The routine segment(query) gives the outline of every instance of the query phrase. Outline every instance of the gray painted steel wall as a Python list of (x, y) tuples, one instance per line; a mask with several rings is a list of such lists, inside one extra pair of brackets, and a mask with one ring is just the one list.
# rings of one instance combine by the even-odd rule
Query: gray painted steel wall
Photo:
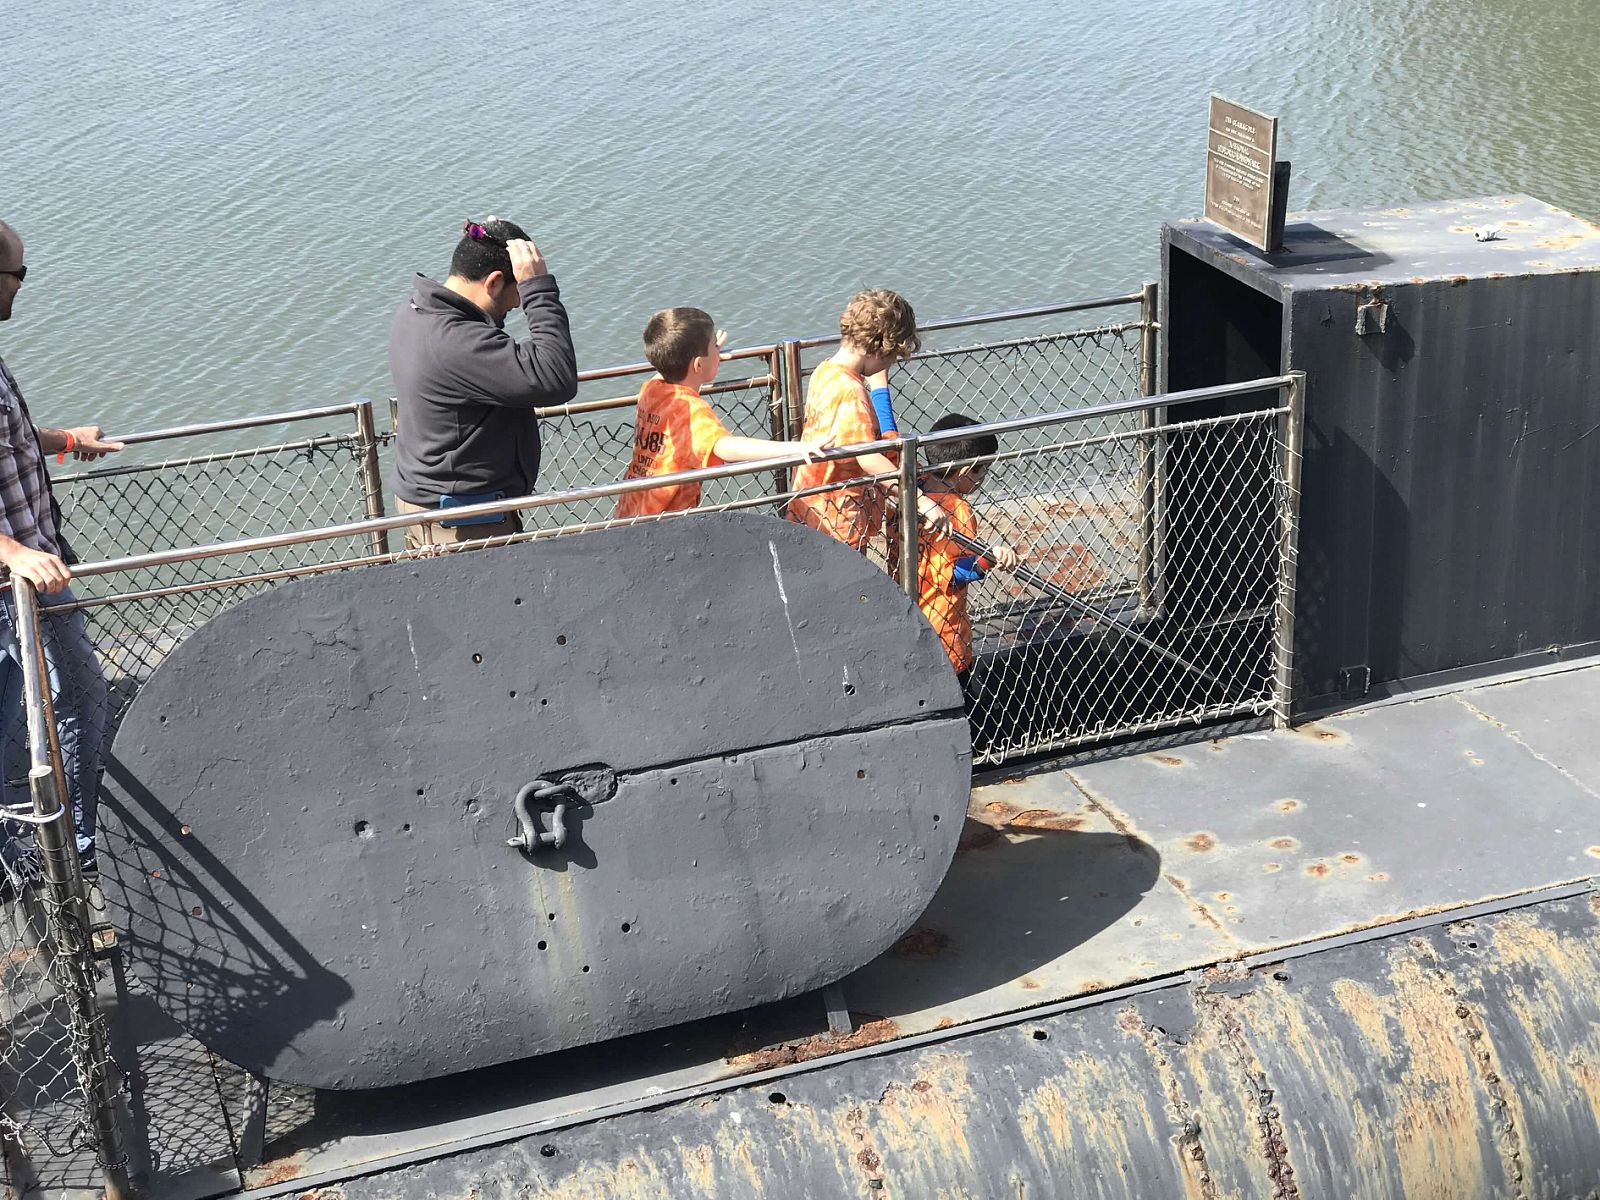
[[(1372, 683), (1423, 676), (1600, 638), (1600, 439), (1592, 436), (1600, 419), (1600, 228), (1528, 197), (1493, 197), (1423, 206), (1304, 214), (1290, 220), (1283, 255), (1263, 256), (1206, 221), (1164, 228), (1165, 381), (1181, 388), (1294, 369), (1308, 372), (1295, 658), (1305, 700), (1360, 693), (1364, 666)], [(1473, 229), (1498, 225), (1499, 239), (1476, 242)], [(1213, 274), (1214, 286), (1193, 277), (1195, 262)]]

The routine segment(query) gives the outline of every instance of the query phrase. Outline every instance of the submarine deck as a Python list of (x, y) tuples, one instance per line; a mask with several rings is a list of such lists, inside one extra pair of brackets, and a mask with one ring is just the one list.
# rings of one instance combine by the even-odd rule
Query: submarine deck
[[(448, 1169), (454, 1180), (494, 1171), (505, 1155), (584, 1194), (612, 1194), (584, 1176), (556, 1130), (758, 1085), (763, 1104), (781, 1079), (1027, 1023), (1162, 987), (1223, 963), (1278, 961), (1589, 890), (1600, 861), (1600, 748), (1589, 717), (1600, 705), (1600, 663), (1591, 660), (1544, 667), (1356, 708), (1291, 730), (1216, 729), (989, 776), (975, 788), (960, 849), (938, 895), (914, 929), (889, 952), (842, 983), (855, 1032), (833, 1038), (819, 995), (405, 1088), (347, 1094), (271, 1089), (262, 1107), (241, 1075), (218, 1063), (138, 995), (121, 993), (113, 1021), (120, 1062), (136, 1061), (131, 1102), (151, 1132), (154, 1195), (200, 1197), (241, 1189), (265, 1198), (341, 1182), (346, 1196), (422, 1194), (415, 1173)], [(240, 1162), (238, 1146), (264, 1140), (260, 1164)]]

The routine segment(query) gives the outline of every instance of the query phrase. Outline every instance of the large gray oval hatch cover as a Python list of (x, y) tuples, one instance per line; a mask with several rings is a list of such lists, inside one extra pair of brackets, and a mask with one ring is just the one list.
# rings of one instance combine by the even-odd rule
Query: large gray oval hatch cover
[(279, 586), (223, 612), (175, 649), (131, 706), (109, 758), (105, 806), (105, 888), (135, 973), (174, 1017), (219, 1055), (270, 1078), (329, 1088), (395, 1085), (745, 1007), (825, 985), (872, 959), (917, 919), (948, 868), (969, 794), (970, 747), (959, 687), (936, 638), (907, 596), (863, 556), (824, 536), (772, 517), (720, 514), (347, 571)]

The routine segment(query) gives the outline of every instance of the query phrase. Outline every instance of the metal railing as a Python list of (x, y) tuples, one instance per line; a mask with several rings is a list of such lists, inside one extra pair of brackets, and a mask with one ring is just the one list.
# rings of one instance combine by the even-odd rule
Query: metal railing
[[(906, 433), (926, 430), (945, 414), (962, 413), (987, 422), (1067, 407), (1098, 403), (1106, 397), (1149, 393), (1141, 383), (1154, 363), (1154, 344), (1149, 338), (1156, 328), (1155, 284), (1135, 293), (936, 320), (918, 326), (925, 348), (894, 370), (891, 381), (896, 420)], [(830, 351), (840, 343), (838, 333), (787, 340), (780, 347), (786, 370), (787, 424), (790, 438), (798, 437), (803, 418), (804, 385), (815, 367), (813, 351)], [(1066, 330), (1047, 327), (1066, 315), (1137, 307), (1126, 319)], [(981, 342), (967, 340), (968, 330), (1004, 324), (1031, 327), (1022, 335)]]
[[(644, 518), (612, 518), (615, 497), (651, 488), (759, 477), (800, 464), (798, 455), (474, 505), (132, 555), (74, 568), (77, 579), (93, 580), (115, 575), (135, 581), (219, 558), (231, 565), (208, 570), (208, 578), (98, 592), (66, 607), (86, 612), (107, 661), (119, 661), (117, 611), (130, 605), (167, 611), (161, 623), (175, 645), (198, 593), (211, 593), (213, 609), (280, 579), (387, 561), (397, 555), (364, 553), (373, 534), (451, 519), (521, 512), (526, 532), (430, 550), (447, 554), (631, 523), (772, 506), (798, 496), (874, 487), (904, 488), (925, 446), (986, 433), (1004, 439), (999, 453), (983, 458), (989, 478), (973, 505), (985, 537), (1015, 546), (1029, 570), (1013, 578), (996, 572), (970, 588), (976, 660), (970, 684), (980, 763), (1240, 712), (1275, 712), (1280, 625), (1292, 612), (1292, 512), (1298, 458), (1297, 377), (1287, 376), (1163, 396), (1145, 397), (830, 451), (823, 460), (851, 459), (870, 451), (900, 453), (899, 474), (865, 477), (823, 488), (704, 502), (699, 509)], [(871, 539), (868, 550), (909, 583), (921, 539), (915, 529)], [(1179, 418), (1207, 404), (1274, 392), (1284, 399), (1244, 411)], [(1158, 447), (1162, 471), (1150, 472), (1146, 447)], [(284, 563), (254, 570), (267, 556), (288, 550)], [(1151, 494), (1159, 499), (1159, 521), (1145, 512)], [(1161, 552), (1151, 554), (1141, 542), (1158, 536)], [(345, 550), (315, 552), (320, 543), (342, 543)], [(1227, 663), (1192, 669), (1218, 656)]]
[[(893, 372), (897, 419), (905, 430), (925, 429), (946, 412), (965, 411), (981, 419), (997, 419), (1144, 391), (1139, 382), (1153, 370), (1156, 315), (1154, 284), (1139, 293), (991, 312), (932, 321), (918, 327), (928, 347)], [(620, 479), (632, 455), (632, 411), (639, 385), (655, 372), (647, 363), (581, 372), (579, 398), (570, 404), (538, 409), (544, 441), (541, 485), (569, 489)], [(830, 349), (840, 341), (834, 333), (740, 348), (724, 353), (722, 375), (706, 390), (731, 433), (790, 441), (799, 437), (806, 382), (813, 368), (807, 352)], [(707, 491), (709, 500), (745, 498), (759, 493), (763, 478), (748, 475), (717, 483)], [(1136, 307), (1127, 319), (1083, 328), (1060, 329), (1061, 318), (1103, 310)], [(1023, 328), (1024, 333), (981, 344), (962, 340), (970, 330), (996, 327)], [(770, 492), (782, 491), (784, 479), (773, 477)]]
[[(656, 372), (647, 362), (580, 372), (578, 398), (568, 404), (537, 409), (543, 445), (540, 475), (541, 486), (565, 491), (621, 478), (629, 463), (633, 446), (633, 415), (639, 387)], [(782, 361), (776, 344), (726, 350), (718, 380), (704, 390), (731, 433), (744, 436), (785, 439)], [(719, 484), (712, 491), (712, 499), (749, 497), (782, 482), (744, 474)]]
[[(71, 542), (80, 559), (105, 559), (187, 543), (243, 538), (270, 529), (299, 528), (382, 516), (385, 510), (378, 458), (379, 443), (370, 402), (364, 401), (115, 436), (130, 448), (100, 467), (54, 477), (53, 484)], [(219, 598), (197, 588), (183, 606), (124, 606), (94, 629), (119, 714), (175, 641), (218, 611)], [(307, 561), (388, 552), (387, 534), (374, 532), (365, 546), (282, 547), (259, 556), (252, 565), (261, 572)], [(348, 429), (241, 447), (237, 435), (342, 421)], [(173, 565), (158, 578), (122, 581), (163, 587), (202, 583), (213, 576), (205, 563)], [(85, 599), (100, 594), (100, 583), (88, 575), (74, 589)], [(163, 456), (134, 462), (134, 448), (158, 448)]]
[[(965, 682), (978, 764), (1245, 713), (1288, 719), (1302, 380), (1295, 375), (1153, 397), (1154, 287), (1135, 295), (939, 322), (925, 330), (954, 344), (932, 345), (895, 375), (902, 440), (832, 450), (830, 461), (875, 451), (899, 455), (897, 472), (800, 494), (788, 486), (799, 455), (624, 482), (634, 394), (585, 397), (544, 413), (546, 483), (572, 482), (549, 493), (438, 513), (383, 516), (378, 435), (365, 402), (124, 436), (129, 445), (184, 449), (154, 462), (111, 464), (56, 479), (67, 527), (86, 562), (75, 567), (75, 601), (45, 606), (42, 625), (25, 587), (18, 596), (19, 628), (37, 631), (80, 613), (105, 667), (116, 717), (182, 637), (228, 606), (284, 579), (393, 561), (392, 532), (467, 516), (522, 512), (525, 533), (427, 553), (493, 552), (494, 546), (633, 523), (749, 509), (781, 513), (792, 498), (872, 485), (884, 491), (886, 527), (865, 548), (919, 597), (938, 544), (892, 497), (915, 489), (929, 447), (986, 432), (1000, 439), (982, 490), (971, 497), (976, 524), (961, 549), (1008, 543), (1023, 557), (1019, 571), (993, 571), (966, 590), (974, 662)], [(95, 1034), (93, 945), (76, 857), (56, 752), (36, 781), (34, 813), (50, 821), (12, 824), (14, 834), (36, 840), (57, 874), (42, 887), (15, 877), (7, 911), (6, 1040), (0, 1059), (9, 1097), (0, 1132), (44, 1157), (89, 1147), (115, 1176), (120, 1160), (103, 1032)], [(715, 395), (730, 430), (785, 439), (795, 431), (806, 375), (805, 354), (830, 342), (816, 337), (734, 351)], [(1137, 303), (1140, 319), (1077, 330), (1018, 334), (988, 345), (966, 344), (960, 332)], [(618, 522), (612, 515), (618, 495), (689, 482), (706, 485), (701, 509)], [(345, 418), (354, 429), (253, 446), (225, 445), (264, 428)], [(641, 364), (586, 374), (585, 386), (614, 392), (651, 371)], [(48, 696), (35, 679), (27, 702), (37, 745), (50, 746)], [(920, 433), (948, 408), (989, 419), (979, 429)], [(620, 443), (598, 437), (599, 423), (625, 431)]]
[(110, 1200), (131, 1195), (117, 1072), (109, 1052), (106, 1020), (98, 1005), (99, 974), (89, 893), (80, 861), (51, 686), (67, 676), (57, 659), (62, 647), (52, 625), (71, 617), (47, 608), (43, 619), (31, 584), (15, 581), (6, 619), (20, 669), (30, 804), (2, 810), (6, 852), (3, 860), (4, 914), (0, 1000), (6, 1012), (0, 1040), (0, 1134), (6, 1144), (7, 1178), (20, 1195), (34, 1188), (50, 1192), (101, 1187)]

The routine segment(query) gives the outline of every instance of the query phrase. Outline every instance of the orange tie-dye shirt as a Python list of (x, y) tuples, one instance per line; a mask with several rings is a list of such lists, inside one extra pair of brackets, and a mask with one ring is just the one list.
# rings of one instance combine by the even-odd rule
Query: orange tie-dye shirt
[[(808, 385), (801, 438), (806, 441), (819, 441), (831, 436), (835, 447), (879, 441), (878, 425), (862, 375), (828, 359), (814, 370)], [(871, 483), (853, 487), (841, 487), (811, 496), (794, 497), (787, 510), (791, 519), (822, 531), (859, 550), (882, 527), (886, 499), (882, 488)], [(848, 458), (800, 466), (794, 470), (792, 486), (796, 491), (855, 479), (866, 473), (856, 458)]]
[[(967, 604), (967, 584), (952, 583), (952, 575), (956, 561), (973, 553), (949, 538), (932, 532), (925, 527), (919, 531), (918, 604), (939, 636), (956, 671), (964, 671), (973, 665), (972, 631)], [(952, 492), (930, 491), (924, 494), (949, 514), (952, 530), (969, 538), (977, 537), (976, 518), (970, 505), (963, 497)]]
[[(717, 442), (729, 433), (710, 404), (690, 388), (654, 377), (643, 385), (637, 402), (633, 456), (623, 479), (630, 480), (723, 464), (714, 451)], [(700, 501), (701, 485), (697, 483), (652, 488), (618, 497), (617, 517), (637, 517), (695, 508)]]

